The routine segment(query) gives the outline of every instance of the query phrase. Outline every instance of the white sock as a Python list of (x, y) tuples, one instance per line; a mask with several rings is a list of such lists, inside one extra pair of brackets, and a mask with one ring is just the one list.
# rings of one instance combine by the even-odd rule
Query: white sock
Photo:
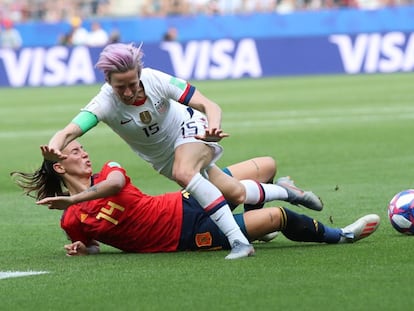
[(228, 239), (231, 246), (236, 239), (245, 244), (249, 244), (249, 242), (242, 232), (235, 220), (231, 211), (221, 192), (208, 180), (202, 177), (201, 173), (197, 173), (191, 180), (186, 189), (199, 203), (208, 214), (213, 221), (226, 236)]
[(255, 204), (259, 203), (272, 201), (277, 200), (286, 200), (288, 197), (287, 191), (283, 188), (279, 186), (274, 184), (258, 183), (252, 180), (242, 180), (241, 183), (245, 186), (246, 192), (246, 198), (244, 203), (249, 204)]
[(265, 193), (265, 202), (267, 202), (277, 200), (285, 200), (288, 198), (288, 194), (286, 190), (282, 187), (278, 185), (274, 184), (270, 184), (262, 183), (261, 184), (264, 189)]

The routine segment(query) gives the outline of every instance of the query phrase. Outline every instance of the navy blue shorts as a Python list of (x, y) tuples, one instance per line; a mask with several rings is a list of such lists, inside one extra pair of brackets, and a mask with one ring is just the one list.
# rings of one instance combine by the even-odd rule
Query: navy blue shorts
[[(229, 243), (226, 237), (217, 226), (204, 211), (200, 204), (188, 193), (183, 193), (183, 221), (181, 235), (178, 250), (183, 251), (206, 250), (230, 249)], [(247, 236), (243, 216), (243, 214), (235, 214), (234, 218), (244, 234)]]

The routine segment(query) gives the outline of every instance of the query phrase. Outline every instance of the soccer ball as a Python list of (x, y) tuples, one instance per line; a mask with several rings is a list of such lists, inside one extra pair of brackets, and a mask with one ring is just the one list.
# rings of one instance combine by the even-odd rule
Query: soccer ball
[(388, 214), (390, 221), (392, 225), (398, 232), (409, 235), (414, 235), (414, 189), (409, 189), (398, 193), (393, 197), (388, 206)]

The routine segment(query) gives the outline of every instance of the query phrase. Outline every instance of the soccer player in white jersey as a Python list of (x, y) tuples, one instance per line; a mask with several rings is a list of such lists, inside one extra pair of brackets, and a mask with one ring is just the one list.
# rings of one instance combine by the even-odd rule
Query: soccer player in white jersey
[[(188, 82), (151, 68), (143, 68), (141, 46), (119, 43), (105, 46), (96, 65), (105, 75), (106, 82), (98, 93), (65, 128), (57, 132), (49, 142), (49, 152), (43, 155), (47, 160), (58, 160), (66, 157), (61, 151), (69, 143), (95, 126), (101, 121), (105, 123), (125, 141), (136, 154), (148, 162), (161, 174), (175, 181), (193, 195), (228, 239), (232, 249), (225, 259), (236, 259), (254, 255), (254, 249), (242, 232), (233, 217), (228, 201), (235, 205), (243, 203), (254, 204), (277, 199), (283, 199), (294, 204), (300, 204), (316, 210), (322, 210), (322, 203), (313, 193), (296, 188), (291, 181), (285, 179), (276, 185), (264, 185), (251, 181), (240, 182), (221, 171), (215, 164), (222, 152), (222, 147), (217, 143), (223, 138), (229, 136), (221, 128), (221, 108), (214, 102), (206, 97)], [(270, 192), (266, 187), (273, 187)]]

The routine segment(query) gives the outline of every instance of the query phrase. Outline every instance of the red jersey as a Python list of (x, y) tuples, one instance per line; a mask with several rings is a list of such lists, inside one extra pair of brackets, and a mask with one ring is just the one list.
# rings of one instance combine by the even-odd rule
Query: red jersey
[(96, 184), (106, 179), (109, 173), (115, 170), (122, 172), (126, 178), (126, 184), (120, 192), (112, 196), (84, 202), (72, 205), (62, 214), (61, 227), (73, 242), (80, 241), (87, 245), (93, 239), (127, 252), (166, 252), (177, 251), (182, 227), (183, 212), (182, 193), (176, 192), (155, 196), (151, 196), (143, 193), (132, 184), (124, 169), (117, 162), (106, 162), (100, 172), (92, 176), (92, 183)]

